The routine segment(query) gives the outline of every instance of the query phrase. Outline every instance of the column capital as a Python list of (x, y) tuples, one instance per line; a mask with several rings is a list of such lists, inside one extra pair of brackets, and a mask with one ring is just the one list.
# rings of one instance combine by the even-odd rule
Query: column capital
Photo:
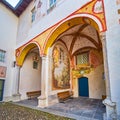
[(106, 36), (105, 32), (101, 32), (103, 33), (100, 33), (100, 38), (102, 42), (102, 43), (106, 41)]
[(21, 66), (17, 65), (15, 67), (16, 73), (15, 78), (13, 91), (13, 95), (14, 101), (19, 101), (21, 96), (21, 94), (19, 92), (19, 88), (20, 76), (20, 72)]
[(17, 68), (21, 68), (22, 66), (17, 64), (15, 61), (15, 67)]
[(47, 60), (48, 58), (48, 56), (41, 56), (42, 61), (43, 60)]
[(16, 64), (16, 68), (20, 69), (22, 67), (17, 65)]

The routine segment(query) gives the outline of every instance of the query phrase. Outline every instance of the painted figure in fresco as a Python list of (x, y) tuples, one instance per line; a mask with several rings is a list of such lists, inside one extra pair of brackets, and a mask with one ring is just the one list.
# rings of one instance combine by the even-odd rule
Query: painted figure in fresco
[(53, 60), (54, 63), (54, 66), (57, 67), (59, 66), (59, 51), (58, 47), (55, 47), (53, 51), (53, 56), (54, 60), (53, 58), (54, 62)]
[(55, 89), (60, 88), (58, 89), (63, 88), (69, 88), (70, 86), (69, 81), (70, 83), (70, 70), (69, 59), (66, 52), (59, 46), (55, 46), (57, 47), (54, 47), (53, 52), (53, 69), (52, 73), (53, 77), (53, 85)]
[(35, 0), (34, 3), (35, 8), (34, 11), (35, 16), (34, 14), (35, 20), (38, 20), (44, 16), (45, 16), (46, 13), (45, 2), (44, 0)]
[(42, 4), (41, 0), (37, 0), (35, 4), (36, 12), (36, 17), (35, 15), (36, 19), (40, 18), (41, 14), (41, 8)]

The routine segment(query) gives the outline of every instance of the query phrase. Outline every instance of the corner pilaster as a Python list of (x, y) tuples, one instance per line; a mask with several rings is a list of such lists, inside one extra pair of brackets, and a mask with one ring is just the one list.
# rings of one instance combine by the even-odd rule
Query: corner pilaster
[(13, 98), (13, 101), (19, 101), (21, 96), (20, 92), (19, 94), (19, 90), (20, 76), (20, 72), (21, 66), (15, 66), (16, 73), (15, 76), (14, 86), (13, 91), (13, 96), (12, 94)]
[(101, 33), (100, 35), (102, 43), (103, 51), (104, 65), (105, 74), (106, 88), (106, 96), (107, 96), (105, 100), (104, 99), (103, 103), (106, 107), (106, 112), (104, 116), (104, 120), (117, 120), (116, 113), (116, 103), (114, 102), (112, 102), (111, 97), (111, 95), (110, 83), (109, 72), (108, 60), (107, 51), (107, 47), (106, 38), (106, 34), (105, 33)]

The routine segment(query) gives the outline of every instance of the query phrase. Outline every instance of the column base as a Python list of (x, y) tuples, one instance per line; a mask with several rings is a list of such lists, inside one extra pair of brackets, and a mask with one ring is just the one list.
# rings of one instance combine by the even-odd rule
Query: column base
[(59, 102), (58, 99), (57, 94), (52, 94), (54, 95), (49, 95), (48, 98), (48, 103), (49, 107), (51, 105), (53, 105)]
[(38, 107), (39, 107), (43, 108), (49, 106), (47, 104), (47, 100), (45, 96), (41, 96), (39, 97), (38, 98)]
[(104, 120), (117, 120), (116, 107), (116, 103), (112, 102), (109, 98), (106, 98), (103, 102), (103, 103), (106, 107), (106, 113), (104, 115)]
[(22, 100), (21, 99), (21, 94), (19, 93), (11, 95), (13, 96), (13, 100), (14, 102)]

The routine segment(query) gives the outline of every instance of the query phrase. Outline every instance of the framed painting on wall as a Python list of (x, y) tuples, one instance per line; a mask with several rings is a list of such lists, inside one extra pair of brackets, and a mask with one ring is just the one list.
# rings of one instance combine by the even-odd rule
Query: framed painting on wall
[(5, 78), (6, 76), (6, 67), (2, 66), (0, 66), (0, 77)]

